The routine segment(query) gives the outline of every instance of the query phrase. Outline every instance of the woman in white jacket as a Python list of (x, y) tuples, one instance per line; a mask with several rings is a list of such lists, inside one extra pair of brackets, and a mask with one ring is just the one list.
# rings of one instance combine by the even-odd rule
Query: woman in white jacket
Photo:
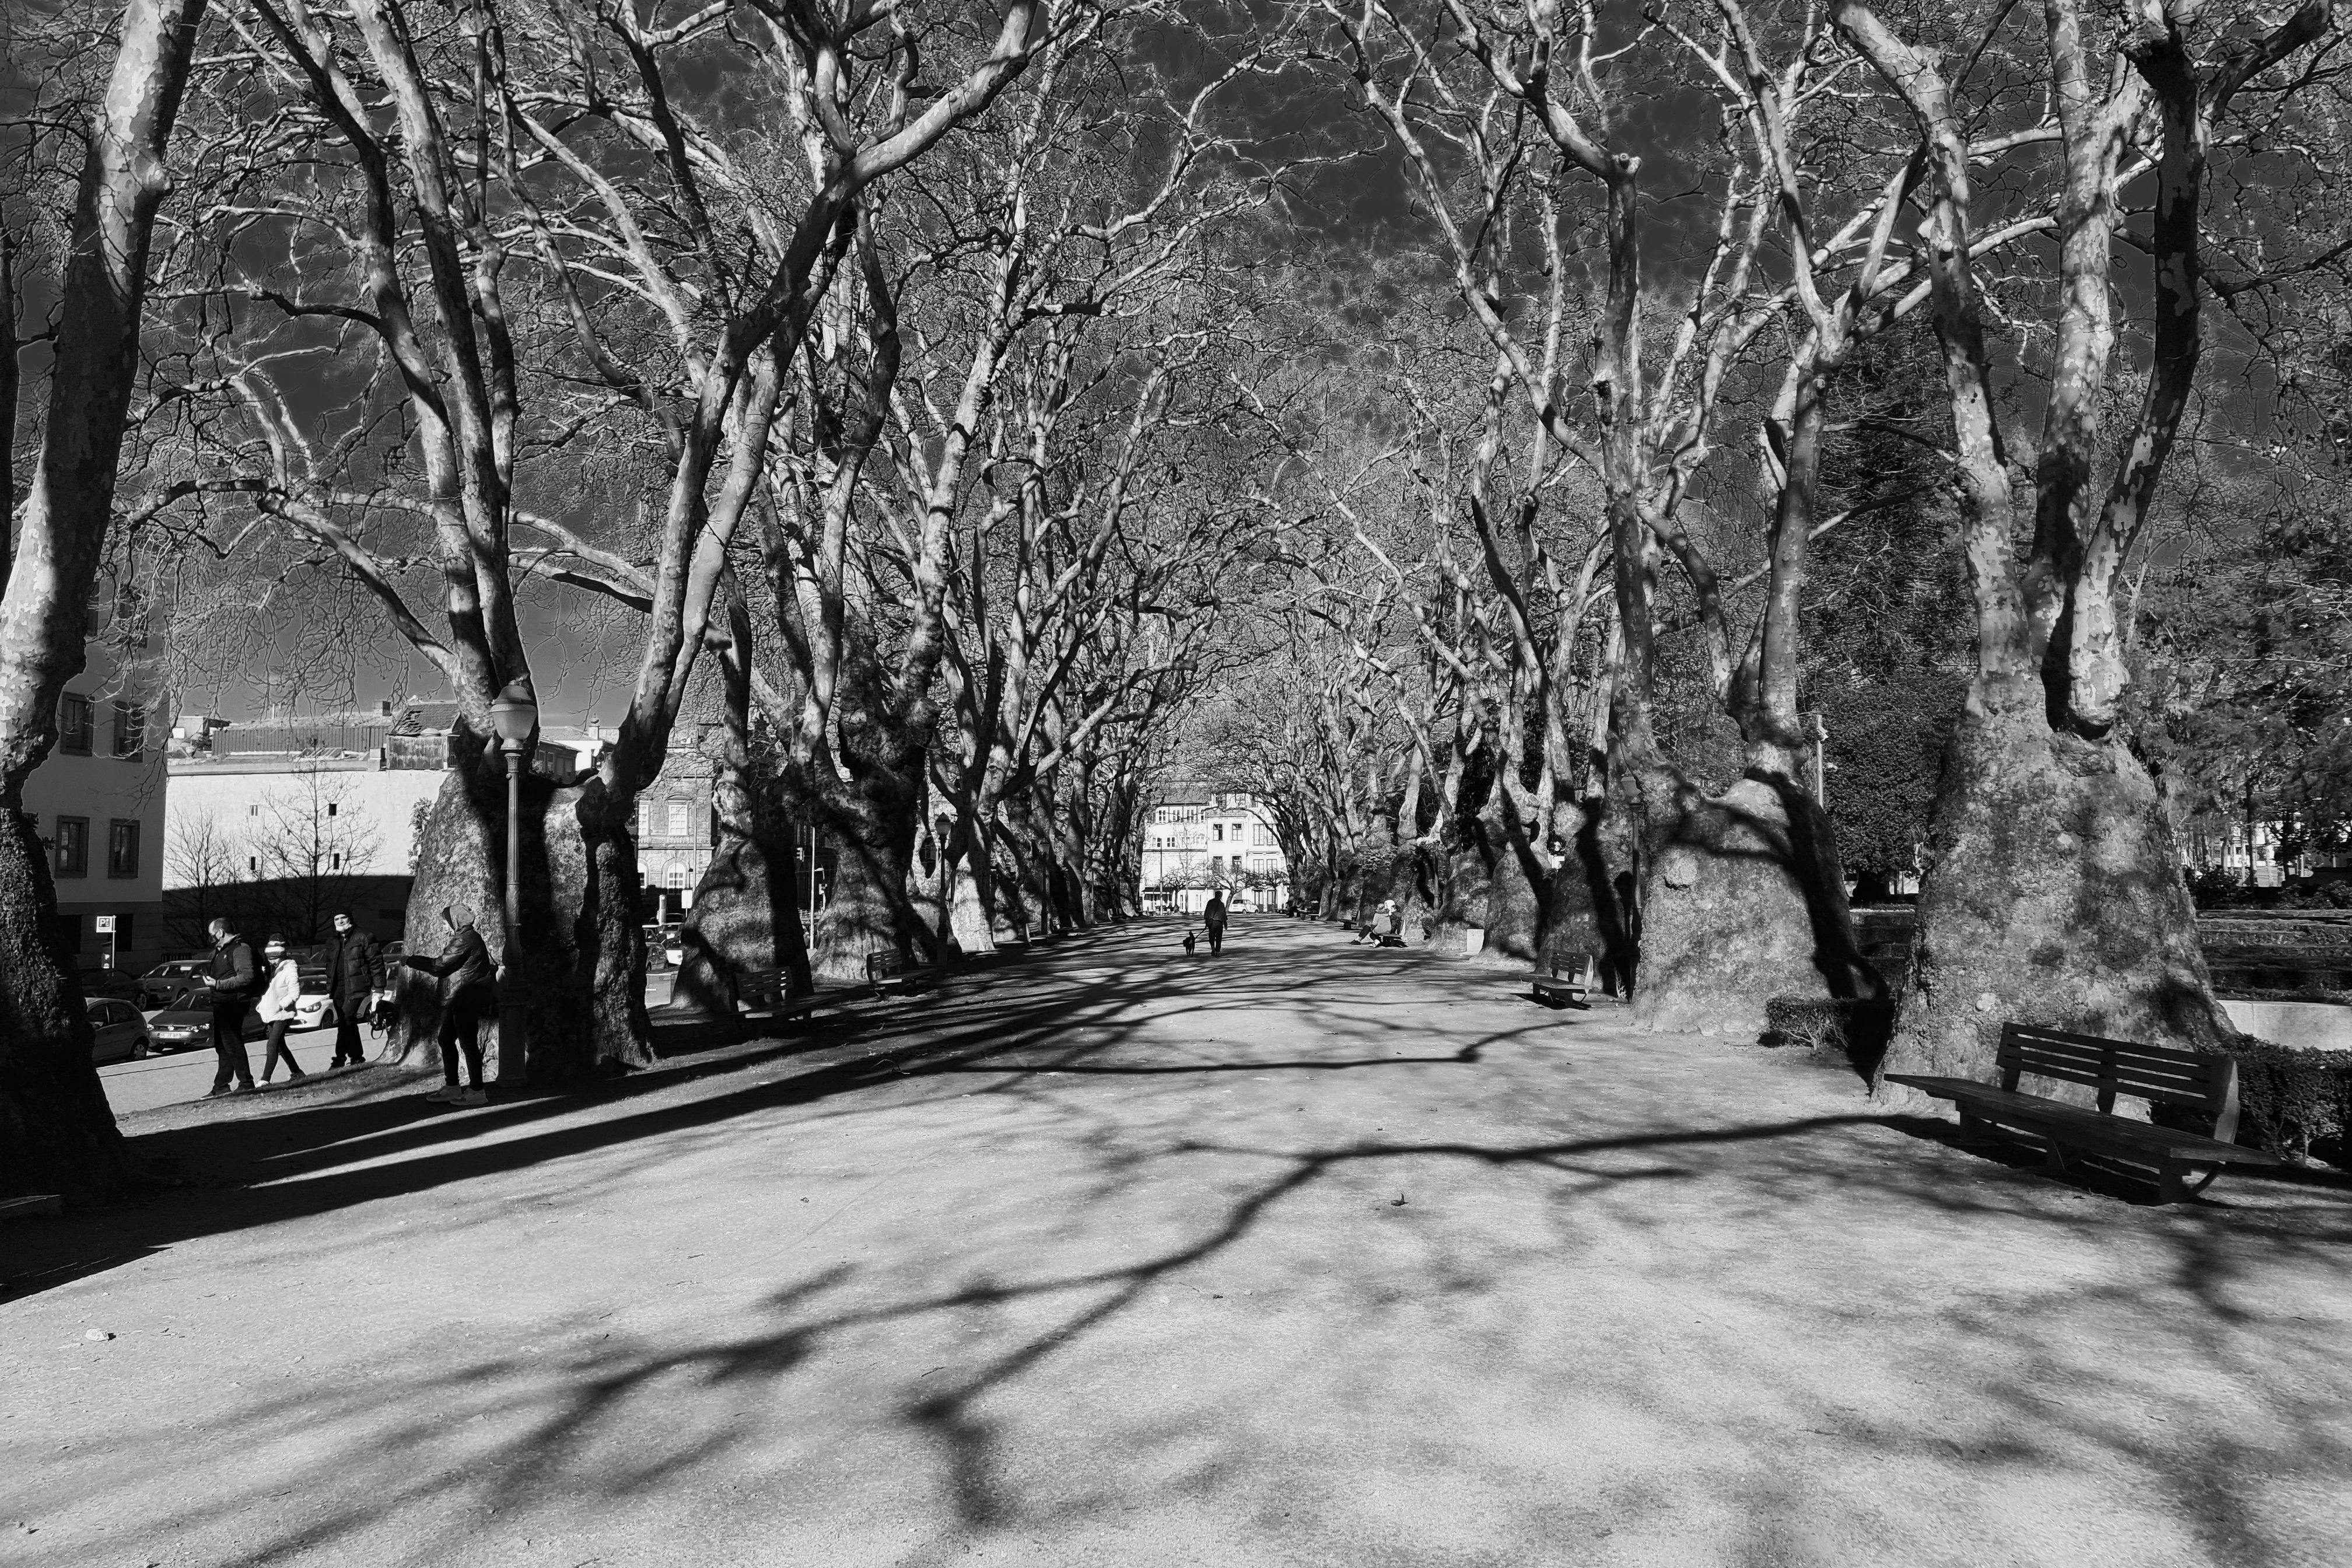
[(285, 1043), (285, 1037), (297, 1014), (297, 1004), (301, 991), (298, 963), (289, 956), (284, 941), (273, 936), (266, 944), (264, 967), (269, 978), (256, 1010), (268, 1029), (268, 1047), (259, 1082), (268, 1085), (278, 1061), (282, 1058), (288, 1068), (289, 1083), (307, 1077)]

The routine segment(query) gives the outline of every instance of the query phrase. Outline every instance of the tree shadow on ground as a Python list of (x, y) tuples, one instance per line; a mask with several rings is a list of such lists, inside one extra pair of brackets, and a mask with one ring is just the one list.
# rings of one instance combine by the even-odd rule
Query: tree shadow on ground
[[(359, 1388), (305, 1388), (175, 1438), (217, 1451), (255, 1452), (296, 1430), (349, 1435), (307, 1451), (300, 1474), (225, 1483), (189, 1507), (192, 1527), (236, 1518), (262, 1486), (332, 1491), (337, 1506), (226, 1561), (255, 1563), (352, 1549), (363, 1532), (409, 1509), (446, 1509), (452, 1474), (411, 1457), (441, 1451), (450, 1432), (488, 1432), (463, 1454), (467, 1502), (511, 1518), (583, 1494), (627, 1506), (712, 1467), (773, 1464), (773, 1444), (742, 1413), (803, 1424), (825, 1399), (874, 1400), (853, 1422), (879, 1421), (930, 1453), (943, 1509), (932, 1549), (1125, 1519), (1152, 1503), (1190, 1502), (1262, 1462), (1235, 1412), (1121, 1412), (1107, 1419), (1134, 1447), (1048, 1496), (1024, 1454), (1040, 1437), (1007, 1392), (1083, 1387), (1086, 1376), (1053, 1363), (1127, 1351), (1118, 1334), (1154, 1292), (1188, 1279), (1210, 1284), (1247, 1248), (1300, 1242), (1315, 1205), (1459, 1168), (1524, 1184), (1526, 1205), (1555, 1217), (1547, 1232), (1453, 1256), (1442, 1232), (1357, 1266), (1330, 1287), (1339, 1303), (1369, 1314), (1439, 1297), (1456, 1306), (1513, 1296), (1519, 1270), (1601, 1215), (1667, 1252), (1689, 1243), (1676, 1207), (1629, 1214), (1628, 1194), (1683, 1184), (1759, 1225), (1828, 1200), (1813, 1222), (1876, 1210), (2056, 1238), (2097, 1253), (2128, 1220), (2175, 1311), (2151, 1319), (2129, 1357), (2086, 1352), (2052, 1325), (2144, 1311), (2147, 1279), (2047, 1281), (2021, 1269), (2019, 1288), (1994, 1298), (1906, 1305), (1930, 1354), (1917, 1378), (1967, 1378), (2002, 1421), (1956, 1431), (1899, 1407), (1858, 1411), (1781, 1368), (1768, 1336), (1724, 1372), (1770, 1396), (1720, 1436), (1748, 1452), (1779, 1453), (1797, 1429), (1820, 1436), (1854, 1463), (1943, 1466), (1992, 1485), (2021, 1467), (2099, 1479), (2102, 1466), (2127, 1467), (2217, 1560), (2258, 1566), (2294, 1560), (2246, 1479), (2261, 1469), (2306, 1487), (2352, 1464), (2336, 1420), (2337, 1389), (2277, 1376), (2287, 1359), (2321, 1350), (2322, 1325), (2252, 1346), (2238, 1289), (2263, 1269), (2324, 1268), (2343, 1279), (2352, 1209), (2289, 1218), (2197, 1205), (2149, 1215), (2063, 1206), (2041, 1186), (2019, 1180), (1953, 1181), (1948, 1161), (1892, 1158), (1922, 1125), (1855, 1113), (1547, 1141), (1368, 1140), (1290, 1150), (1202, 1135), (1175, 1137), (1103, 1176), (1135, 1192), (1151, 1167), (1210, 1160), (1255, 1174), (1178, 1239), (1083, 1268), (984, 1270), (953, 1281), (953, 1260), (901, 1281), (881, 1263), (823, 1265), (767, 1292), (753, 1331), (710, 1333), (688, 1317), (664, 1337), (592, 1335), (593, 1321), (562, 1325), (576, 1342), (544, 1360), (523, 1348), (404, 1370)], [(1529, 1364), (1528, 1374), (1662, 1411), (1660, 1420), (1727, 1420), (1705, 1386), (1666, 1385), (1640, 1354), (1570, 1355)], [(2272, 1389), (2267, 1441), (2200, 1442), (2201, 1424), (2168, 1441), (2112, 1414), (2145, 1406), (2161, 1426), (2200, 1411), (2200, 1378)], [(1797, 1300), (1714, 1269), (1719, 1291), (1809, 1318), (1866, 1359), (1891, 1308), (1864, 1301)], [(1759, 1468), (1708, 1473), (1714, 1498), (1675, 1496), (1670, 1507), (1728, 1500), (1757, 1522), (1787, 1511)], [(896, 1352), (871, 1382), (819, 1369), (877, 1356), (877, 1333)], [(2172, 1384), (2147, 1384), (2150, 1365), (2174, 1368)], [(801, 1479), (782, 1469), (764, 1478), (782, 1489)], [(355, 1464), (362, 1485), (330, 1486)], [(1443, 1411), (1415, 1416), (1442, 1430)]]
[[(291, 1099), (146, 1133), (130, 1129), (131, 1159), (151, 1175), (149, 1195), (131, 1204), (16, 1227), (0, 1303), (58, 1287), (193, 1237), (288, 1221), (375, 1200), (412, 1195), (637, 1141), (668, 1138), (749, 1115), (856, 1096), (924, 1076), (1081, 1074), (1147, 1078), (1238, 1071), (1339, 1072), (1441, 1063), (1473, 1065), (1500, 1036), (1475, 1038), (1451, 1051), (1218, 1063), (1110, 1060), (1145, 1023), (1190, 1013), (1255, 1012), (1271, 989), (1314, 1005), (1344, 1000), (1300, 985), (1296, 952), (1233, 952), (1207, 961), (1135, 952), (1130, 929), (1063, 935), (1054, 945), (957, 973), (937, 987), (886, 1003), (797, 1021), (793, 1035), (730, 1044), (727, 1026), (691, 1022), (667, 1031), (673, 1054), (658, 1068), (569, 1093), (526, 1094), (464, 1113), (422, 1101), (429, 1074), (402, 1075), (406, 1087), (308, 1103)], [(1425, 962), (1416, 955), (1386, 952), (1385, 973)]]
[[(1392, 1373), (1449, 1352), (1428, 1321), (1475, 1320), (1494, 1333), (1549, 1305), (1529, 1285), (1578, 1248), (1634, 1286), (1605, 1318), (1584, 1303), (1497, 1342), (1464, 1343), (1444, 1365), (1469, 1382), (1526, 1380), (1538, 1395), (1638, 1411), (1754, 1461), (1675, 1472), (1635, 1510), (1727, 1507), (1770, 1561), (1770, 1531), (1808, 1506), (1781, 1494), (1791, 1434), (1811, 1434), (1847, 1466), (1912, 1466), (1994, 1489), (2022, 1468), (2148, 1497), (2213, 1560), (2261, 1566), (2294, 1560), (2263, 1489), (2337, 1486), (2349, 1468), (2332, 1325), (2263, 1304), (2278, 1276), (2351, 1282), (2352, 1208), (2335, 1194), (2261, 1185), (2167, 1210), (2125, 1209), (1948, 1148), (1942, 1123), (1848, 1110), (1792, 1115), (1736, 1109), (1714, 1127), (1649, 1086), (1582, 1081), (1567, 1116), (1601, 1128), (1554, 1136), (1285, 1136), (1171, 1097), (1158, 1120), (1118, 1118), (1185, 1079), (1433, 1068), (1432, 1096), (1461, 1101), (1513, 1058), (1498, 1047), (1560, 1039), (1556, 1026), (1484, 1033), (1452, 1050), (1412, 1049), (1428, 1021), (1495, 975), (1367, 952), (1307, 965), (1298, 943), (1203, 970), (1073, 937), (1055, 967), (874, 1012), (856, 1030), (583, 1098), (428, 1122), (348, 1122), (329, 1106), (250, 1120), (269, 1184), (114, 1217), (154, 1222), (155, 1245), (604, 1152), (645, 1164), (742, 1153), (744, 1134), (938, 1104), (955, 1092), (1002, 1097), (1073, 1172), (1054, 1192), (1005, 1191), (916, 1251), (835, 1260), (787, 1252), (719, 1328), (700, 1301), (613, 1328), (614, 1300), (593, 1299), (488, 1351), (441, 1342), (360, 1379), (300, 1385), (152, 1429), (111, 1429), (108, 1487), (131, 1494), (191, 1451), (272, 1456), (173, 1491), (177, 1530), (235, 1532), (236, 1563), (370, 1555), (370, 1534), (403, 1517), (544, 1520), (586, 1507), (649, 1507), (716, 1474), (772, 1496), (809, 1494), (830, 1443), (861, 1432), (935, 1493), (939, 1513), (893, 1562), (945, 1561), (971, 1542), (1120, 1524), (1155, 1503), (1189, 1506), (1282, 1464), (1253, 1415), (1277, 1390), (1239, 1385), (1090, 1411), (1087, 1387), (1153, 1346), (1197, 1379), (1255, 1323), (1184, 1318), (1174, 1339), (1140, 1337), (1159, 1298), (1273, 1279), (1316, 1314), (1320, 1363), (1395, 1357)], [(1650, 1347), (1671, 1343), (1670, 1310), (1702, 1293), (1708, 1311), (1747, 1308), (1769, 1331), (1709, 1339), (1707, 1376), (1676, 1382)], [(1805, 1230), (1850, 1238), (1875, 1226), (1899, 1235), (1892, 1273), (1861, 1245), (1828, 1281), (1774, 1272), (1775, 1255)], [(1315, 1019), (1318, 1051), (1252, 1054), (1217, 1034), (1276, 1003)], [(1411, 1419), (1477, 1456), (1476, 1406), (1441, 1388)], [(625, 1187), (635, 1166), (609, 1159), (552, 1175), (567, 1196)], [(1810, 1379), (1784, 1358), (1797, 1335), (1833, 1344), (1836, 1379)], [(1144, 1028), (1185, 1018), (1202, 1059), (1172, 1062)], [(25, 1510), (87, 1507), (68, 1483), (36, 1477)], [(954, 1142), (960, 1157), (985, 1159), (1011, 1135), (981, 1121)], [(1501, 1205), (1450, 1213), (1421, 1194), (1449, 1183)], [(1903, 1397), (1864, 1408), (1849, 1400), (1874, 1370)], [(276, 1502), (289, 1492), (326, 1500), (298, 1519)], [(1975, 1399), (1954, 1417), (1933, 1396), (1957, 1387)], [(2231, 1423), (2226, 1406), (2252, 1401), (2263, 1421)], [(1427, 985), (1376, 993), (1376, 974)], [(1076, 1454), (1061, 1427), (1090, 1421)]]

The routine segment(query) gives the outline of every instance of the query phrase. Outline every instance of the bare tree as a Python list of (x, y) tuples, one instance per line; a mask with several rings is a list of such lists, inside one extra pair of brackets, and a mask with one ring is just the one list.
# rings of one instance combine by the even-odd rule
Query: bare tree
[[(79, 1201), (104, 1198), (124, 1179), (121, 1144), (91, 1063), (91, 1037), (78, 978), (54, 942), (58, 907), (46, 858), (22, 804), (25, 782), (55, 743), (58, 695), (83, 666), (87, 605), (110, 523), (124, 426), (134, 388), (153, 219), (171, 184), (167, 156), (205, 0), (132, 0), (122, 16), (111, 71), (89, 128), (61, 284), (47, 409), (36, 463), (0, 601), (0, 1192), (58, 1191)], [(5, 440), (14, 443), (16, 410), (10, 405)]]
[(313, 765), (299, 768), (259, 793), (243, 840), (248, 873), (255, 884), (249, 919), (267, 920), (273, 933), (291, 942), (316, 943), (329, 939), (331, 915), (340, 908), (352, 879), (373, 867), (383, 836), (353, 807), (355, 802), (348, 773)]

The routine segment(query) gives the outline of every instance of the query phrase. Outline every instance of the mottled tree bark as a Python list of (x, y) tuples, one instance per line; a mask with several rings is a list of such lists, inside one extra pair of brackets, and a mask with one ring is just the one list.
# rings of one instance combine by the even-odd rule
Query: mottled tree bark
[(128, 1177), (122, 1146), (91, 1061), (92, 1037), (78, 975), (56, 942), (57, 905), (44, 847), (22, 809), (24, 784), (55, 743), (57, 705), (66, 684), (85, 664), (86, 609), (110, 522), (129, 405), (134, 388), (152, 223), (170, 182), (166, 159), (204, 0), (132, 0), (124, 12), (115, 60), (92, 125), (71, 223), (43, 439), (0, 603), (0, 1194), (50, 1191), (84, 1204), (116, 1194)]

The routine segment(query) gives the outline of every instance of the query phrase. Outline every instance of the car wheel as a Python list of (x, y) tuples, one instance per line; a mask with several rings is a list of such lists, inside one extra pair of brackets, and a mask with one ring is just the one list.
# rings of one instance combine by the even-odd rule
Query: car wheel
[(129, 1059), (135, 1061), (147, 1059), (151, 1053), (151, 1047), (147, 1042), (141, 1041), (134, 1044)]

